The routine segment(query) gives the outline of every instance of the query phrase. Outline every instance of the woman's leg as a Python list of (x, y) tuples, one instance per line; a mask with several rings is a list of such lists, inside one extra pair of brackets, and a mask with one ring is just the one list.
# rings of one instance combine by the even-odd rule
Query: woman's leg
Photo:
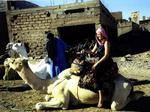
[(103, 105), (103, 94), (102, 90), (98, 90), (99, 97), (99, 101), (97, 107), (101, 108)]

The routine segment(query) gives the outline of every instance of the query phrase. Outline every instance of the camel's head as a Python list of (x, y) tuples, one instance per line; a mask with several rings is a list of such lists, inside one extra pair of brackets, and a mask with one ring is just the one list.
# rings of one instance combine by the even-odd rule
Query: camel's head
[(10, 57), (20, 57), (26, 59), (28, 59), (27, 50), (29, 49), (27, 44), (23, 43), (16, 43), (10, 42), (12, 43), (8, 43), (6, 47), (6, 49)]
[(24, 43), (14, 43), (12, 47), (12, 50), (16, 51), (21, 58), (28, 59), (26, 48)]
[(10, 57), (16, 57), (14, 58), (19, 57), (27, 59), (28, 58), (26, 48), (24, 44), (25, 43), (16, 43), (10, 42), (12, 43), (8, 43), (6, 46), (6, 50)]
[(13, 50), (12, 47), (14, 44), (15, 43), (11, 42), (7, 44), (6, 47), (6, 52), (8, 53), (9, 57), (15, 57), (16, 53), (17, 52)]
[(81, 75), (80, 74), (83, 70), (85, 62), (83, 59), (80, 59), (76, 58), (71, 65), (70, 72), (77, 75)]
[(15, 51), (17, 51), (21, 49), (19, 48), (25, 45), (21, 43), (15, 43), (12, 45), (12, 49)]
[(28, 67), (28, 65), (27, 60), (20, 58), (15, 58), (17, 59), (13, 58), (8, 58), (7, 61), (7, 65), (14, 70), (19, 71), (24, 67)]
[(13, 43), (11, 42), (6, 45), (6, 50), (8, 50), (12, 49)]

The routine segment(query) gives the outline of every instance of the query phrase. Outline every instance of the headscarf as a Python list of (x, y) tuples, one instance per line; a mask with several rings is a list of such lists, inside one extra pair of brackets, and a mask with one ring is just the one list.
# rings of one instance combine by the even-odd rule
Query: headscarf
[(108, 38), (108, 37), (103, 27), (100, 26), (96, 31), (97, 34), (100, 34), (106, 38)]

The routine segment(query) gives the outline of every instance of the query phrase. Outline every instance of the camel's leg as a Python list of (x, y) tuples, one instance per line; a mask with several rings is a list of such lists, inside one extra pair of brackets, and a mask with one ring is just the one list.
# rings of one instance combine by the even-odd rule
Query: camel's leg
[(35, 108), (38, 110), (42, 109), (55, 108), (62, 108), (63, 106), (63, 102), (61, 100), (54, 98), (53, 97), (50, 101), (46, 102), (40, 102), (35, 105)]
[(70, 93), (68, 89), (68, 88), (67, 86), (64, 90), (64, 98), (63, 96), (64, 100), (63, 98), (64, 103), (63, 101), (64, 104), (62, 109), (68, 109), (69, 105), (70, 97)]
[(9, 73), (8, 72), (10, 71), (10, 67), (5, 66), (5, 73), (3, 77), (3, 80), (8, 80), (9, 78)]
[(116, 81), (115, 84), (115, 88), (112, 100), (111, 109), (114, 110), (119, 110), (126, 106), (126, 105), (132, 100), (128, 97), (132, 89), (132, 85), (128, 82), (126, 82), (122, 80), (123, 81)]
[(53, 97), (54, 99), (53, 95), (49, 94), (47, 95), (45, 95), (45, 100), (48, 101), (50, 101)]
[(67, 88), (65, 88), (63, 92), (65, 93), (63, 93), (58, 95), (59, 97), (58, 98), (56, 97), (57, 95), (56, 95), (47, 102), (41, 102), (37, 103), (35, 107), (37, 110), (51, 108), (57, 108), (68, 109), (69, 103), (70, 94)]

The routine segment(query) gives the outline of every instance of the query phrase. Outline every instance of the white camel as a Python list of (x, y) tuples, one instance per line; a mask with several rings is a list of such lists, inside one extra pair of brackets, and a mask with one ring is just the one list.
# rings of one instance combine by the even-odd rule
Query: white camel
[[(45, 61), (47, 61), (47, 57), (44, 57), (46, 58), (40, 60), (40, 61), (36, 63), (32, 63), (28, 61), (28, 63), (31, 69), (36, 75), (42, 79), (46, 79), (50, 78), (50, 64)], [(23, 43), (8, 43), (6, 47), (7, 50), (8, 48), (9, 52), (12, 51), (16, 52), (19, 56), (19, 57), (27, 60), (29, 59), (28, 56), (25, 46)], [(9, 74), (5, 74), (3, 79), (5, 79), (6, 77), (8, 76), (5, 76)]]
[[(70, 71), (71, 69), (70, 67), (59, 74), (60, 79), (56, 78), (52, 79), (49, 79), (45, 80), (41, 79), (34, 74), (28, 65), (27, 61), (20, 58), (16, 58), (18, 59), (9, 59), (9, 66), (16, 71), (23, 80), (33, 89), (47, 94), (45, 98), (46, 100), (46, 102), (41, 102), (37, 103), (35, 107), (36, 107), (37, 110), (41, 109), (50, 108), (57, 108), (68, 109), (70, 102), (72, 105), (85, 104), (97, 104), (98, 102), (98, 94), (92, 91), (85, 89), (79, 87), (78, 84), (80, 77), (78, 76), (72, 75)], [(110, 106), (112, 110), (119, 110), (126, 106), (132, 99), (134, 97), (130, 97), (131, 89), (132, 91), (132, 86), (129, 81), (124, 77), (122, 75), (118, 75), (115, 80), (115, 87), (111, 103), (111, 106)], [(51, 98), (48, 97), (50, 94)], [(69, 78), (64, 78), (67, 77)]]

